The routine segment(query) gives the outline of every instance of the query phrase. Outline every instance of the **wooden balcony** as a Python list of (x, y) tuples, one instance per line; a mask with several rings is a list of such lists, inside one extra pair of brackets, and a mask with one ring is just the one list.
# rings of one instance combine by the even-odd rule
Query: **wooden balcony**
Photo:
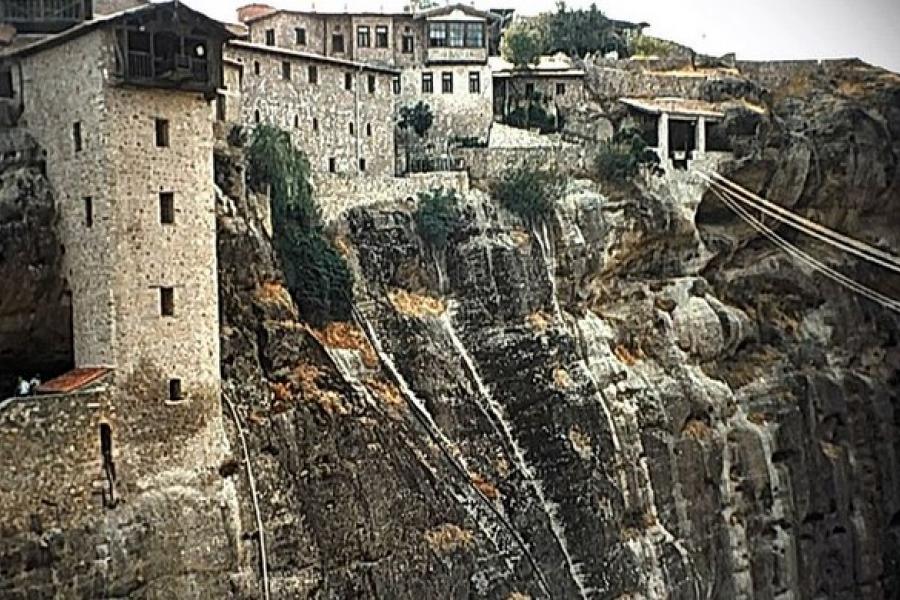
[(92, 0), (1, 0), (0, 5), (0, 22), (12, 25), (21, 33), (56, 33), (92, 18)]

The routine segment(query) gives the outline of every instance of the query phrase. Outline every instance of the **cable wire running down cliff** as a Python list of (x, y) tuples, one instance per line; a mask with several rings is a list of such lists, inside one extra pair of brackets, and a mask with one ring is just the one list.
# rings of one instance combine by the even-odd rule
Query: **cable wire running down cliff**
[(794, 213), (761, 197), (732, 181), (718, 174), (698, 171), (700, 178), (710, 184), (729, 191), (732, 198), (777, 220), (838, 249), (852, 254), (900, 274), (900, 258), (860, 241), (830, 229)]
[(900, 302), (860, 283), (847, 276), (840, 273), (788, 241), (758, 219), (752, 215), (735, 200), (736, 194), (724, 186), (709, 179), (714, 194), (730, 209), (760, 233), (789, 255), (802, 263), (823, 274), (837, 283), (867, 298), (892, 311), (900, 313)]

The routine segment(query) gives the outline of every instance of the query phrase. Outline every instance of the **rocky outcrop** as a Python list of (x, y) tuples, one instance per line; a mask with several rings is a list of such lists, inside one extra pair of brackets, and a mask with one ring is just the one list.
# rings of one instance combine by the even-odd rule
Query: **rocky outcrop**
[(72, 362), (71, 345), (70, 312), (64, 290), (62, 259), (64, 250), (58, 240), (55, 230), (57, 215), (53, 193), (43, 171), (43, 156), (35, 141), (22, 130), (0, 128), (0, 281), (4, 282), (0, 302), (0, 397), (11, 391), (16, 376), (32, 377), (35, 373), (56, 372)]

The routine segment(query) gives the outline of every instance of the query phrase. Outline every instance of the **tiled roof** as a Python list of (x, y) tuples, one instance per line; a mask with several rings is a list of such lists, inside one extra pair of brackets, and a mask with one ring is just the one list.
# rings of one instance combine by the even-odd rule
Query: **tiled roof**
[(36, 391), (40, 394), (63, 394), (75, 392), (88, 386), (98, 381), (111, 372), (111, 368), (82, 368), (76, 369), (40, 385)]

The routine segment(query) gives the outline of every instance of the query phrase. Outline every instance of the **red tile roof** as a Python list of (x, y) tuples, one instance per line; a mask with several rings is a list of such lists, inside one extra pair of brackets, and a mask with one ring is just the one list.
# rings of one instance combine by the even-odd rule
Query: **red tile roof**
[(40, 385), (36, 391), (40, 394), (63, 394), (77, 391), (97, 381), (112, 371), (110, 368), (81, 368), (76, 369)]

